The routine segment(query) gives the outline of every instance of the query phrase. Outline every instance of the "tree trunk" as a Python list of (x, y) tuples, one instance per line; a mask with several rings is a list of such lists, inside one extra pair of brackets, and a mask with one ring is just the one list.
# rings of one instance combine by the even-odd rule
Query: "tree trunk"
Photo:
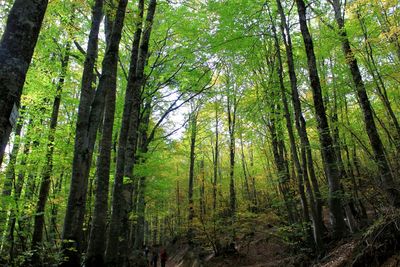
[[(99, 25), (102, 17), (101, 13), (102, 2), (96, 1), (93, 11), (92, 27), (89, 39), (87, 58), (85, 63), (84, 76), (87, 80), (82, 80), (82, 90), (81, 99), (85, 104), (92, 103), (90, 113), (88, 109), (84, 107), (78, 111), (78, 125), (79, 132), (76, 133), (73, 172), (67, 209), (64, 224), (63, 239), (65, 242), (63, 244), (64, 254), (68, 259), (61, 265), (66, 266), (77, 266), (80, 261), (80, 254), (83, 248), (81, 245), (82, 230), (85, 212), (89, 171), (92, 158), (95, 140), (102, 116), (101, 115), (104, 108), (105, 97), (115, 86), (115, 77), (117, 73), (119, 46), (121, 38), (127, 4), (127, 0), (119, 0), (112, 31), (110, 38), (102, 64), (102, 72), (94, 99), (91, 103), (91, 85), (88, 81), (93, 82), (93, 68), (97, 55), (97, 48)], [(79, 143), (83, 147), (76, 147)], [(80, 123), (83, 128), (79, 129)]]
[(373, 150), (375, 160), (378, 166), (379, 171), (382, 184), (391, 205), (395, 207), (400, 207), (400, 193), (397, 186), (394, 181), (387, 158), (386, 157), (383, 145), (376, 127), (371, 105), (366, 90), (357, 61), (351, 48), (349, 40), (346, 32), (344, 20), (342, 16), (340, 1), (338, 0), (333, 0), (332, 3), (335, 15), (335, 19), (339, 28), (342, 45), (342, 49), (352, 76), (363, 115), (364, 122), (367, 134), (368, 134), (369, 140)]
[[(317, 251), (321, 251), (323, 248), (323, 241), (322, 243), (323, 234), (322, 221), (318, 217), (316, 209), (316, 205), (314, 196), (309, 184), (308, 177), (304, 175), (304, 170), (302, 169), (300, 161), (297, 152), (296, 143), (289, 108), (288, 101), (286, 95), (286, 91), (283, 78), (283, 66), (280, 48), (279, 40), (276, 31), (274, 23), (273, 26), (273, 31), (275, 43), (275, 48), (277, 52), (278, 62), (278, 72), (281, 96), (283, 104), (286, 123), (290, 143), (290, 147), (293, 161), (296, 168), (299, 192), (303, 210), (303, 216), (306, 223), (305, 227), (310, 241), (314, 238), (315, 246)], [(307, 191), (309, 196), (311, 209), (309, 209), (307, 200), (304, 190), (304, 182), (305, 180)], [(309, 224), (309, 210), (311, 211), (311, 216), (314, 230), (314, 234), (312, 234)], [(273, 22), (272, 17), (271, 20)]]
[[(146, 206), (145, 199), (146, 181), (146, 178), (147, 177), (143, 176), (139, 178), (139, 184), (137, 192), (137, 222), (134, 248), (138, 249), (144, 244), (145, 226), (145, 210)], [(141, 156), (148, 152), (148, 147), (151, 140), (148, 138), (147, 134), (149, 126), (151, 110), (151, 105), (150, 101), (145, 104), (144, 111), (143, 119), (140, 126), (139, 130), (139, 134), (140, 140), (138, 148)], [(143, 163), (145, 159), (141, 158), (137, 158), (139, 163)]]
[(8, 16), (8, 18), (0, 44), (0, 138), (0, 166), (1, 166), (5, 150), (12, 128), (12, 126), (9, 120), (13, 107), (19, 108), (20, 104), (20, 99), (25, 81), (27, 72), (31, 61), (47, 6), (49, 0), (16, 0)]
[(229, 140), (229, 150), (230, 168), (229, 175), (230, 179), (229, 190), (229, 197), (230, 211), (232, 218), (236, 212), (236, 203), (235, 180), (234, 174), (235, 162), (235, 141), (236, 119), (236, 113), (237, 107), (236, 92), (233, 92), (233, 98), (230, 94), (228, 90), (227, 101), (227, 112), (228, 118)]
[[(147, 51), (140, 50), (141, 37), (143, 42), (142, 32), (144, 8), (144, 0), (138, 0), (138, 18), (131, 51), (130, 66), (128, 77), (128, 83), (126, 88), (125, 99), (122, 121), (119, 136), (119, 140), (117, 154), (116, 170), (113, 191), (111, 222), (106, 252), (107, 258), (115, 258), (117, 254), (119, 241), (122, 237), (121, 245), (127, 249), (129, 238), (129, 229), (134, 228), (129, 223), (129, 213), (132, 207), (132, 192), (134, 185), (133, 171), (134, 159), (137, 143), (137, 139), (138, 135), (137, 131), (138, 125), (134, 125), (131, 133), (133, 140), (133, 145), (129, 147), (128, 140), (131, 129), (130, 122), (132, 120), (138, 121), (138, 114), (140, 110), (141, 98), (141, 85), (137, 87), (137, 73), (144, 71), (144, 62), (140, 64), (140, 71), (138, 68), (140, 55), (144, 53), (147, 58)], [(125, 185), (124, 183), (124, 177), (130, 178)], [(132, 153), (127, 154), (130, 147)], [(130, 167), (128, 172), (127, 164)], [(139, 110), (136, 115), (136, 110)]]
[(329, 204), (333, 227), (336, 238), (341, 238), (345, 232), (346, 228), (342, 211), (341, 197), (340, 178), (331, 136), (322, 95), (322, 91), (315, 56), (313, 42), (308, 28), (306, 14), (306, 8), (303, 0), (296, 0), (301, 30), (307, 56), (309, 74), (313, 95), (313, 99), (321, 148), (322, 158), (326, 175), (328, 180), (329, 188)]
[(307, 188), (307, 192), (311, 200), (313, 197), (311, 190), (308, 189), (309, 180), (311, 180), (312, 185), (315, 196), (315, 208), (316, 216), (313, 220), (313, 223), (316, 224), (314, 231), (321, 229), (321, 235), (323, 236), (325, 227), (322, 218), (322, 197), (319, 188), (318, 182), (315, 173), (311, 148), (308, 137), (306, 123), (302, 112), (300, 99), (297, 87), (297, 79), (295, 69), (293, 54), (293, 48), (289, 28), (287, 24), (285, 15), (280, 0), (277, 0), (278, 11), (281, 18), (281, 24), (280, 26), (286, 51), (287, 60), (289, 76), (291, 87), (291, 94), (295, 117), (295, 124), (297, 132), (300, 138), (301, 145), (300, 152), (302, 163), (303, 180), (306, 182)]
[(101, 139), (100, 144), (100, 152), (97, 161), (97, 168), (95, 204), (88, 248), (86, 256), (86, 265), (89, 266), (98, 267), (104, 266), (104, 255), (106, 244), (106, 226), (108, 211), (108, 202), (111, 156), (115, 108), (116, 102), (117, 71), (115, 66), (106, 97), (104, 119)]
[(214, 149), (213, 168), (213, 208), (214, 214), (216, 210), (217, 198), (217, 193), (218, 173), (219, 151), (219, 128), (218, 107), (216, 103), (215, 112), (215, 145)]
[(391, 126), (395, 129), (395, 137), (394, 135), (396, 149), (398, 154), (400, 155), (400, 126), (387, 94), (386, 86), (377, 66), (375, 56), (374, 58), (373, 50), (372, 46), (369, 40), (368, 31), (363, 19), (358, 11), (356, 11), (358, 20), (359, 20), (361, 28), (363, 32), (366, 52), (367, 56), (367, 60), (370, 70), (371, 74), (376, 85), (376, 91), (386, 111), (387, 116), (390, 118), (389, 122)]
[[(42, 242), (45, 217), (45, 209), (49, 193), (52, 173), (53, 171), (53, 161), (55, 134), (58, 122), (59, 112), (61, 101), (61, 96), (66, 74), (68, 69), (71, 45), (69, 41), (66, 46), (65, 53), (61, 62), (61, 72), (56, 91), (56, 95), (54, 100), (53, 105), (47, 144), (46, 159), (46, 163), (43, 168), (41, 176), (42, 176), (39, 192), (39, 199), (36, 206), (36, 214), (34, 220), (34, 227), (31, 246), (33, 250), (37, 250), (38, 250)], [(36, 251), (33, 256), (32, 259), (33, 264), (40, 266), (41, 265), (39, 256)]]
[(193, 195), (194, 191), (194, 178), (195, 156), (196, 139), (197, 133), (197, 118), (198, 112), (194, 109), (191, 113), (190, 125), (191, 131), (190, 142), (190, 146), (189, 169), (189, 174), (188, 197), (188, 228), (187, 237), (190, 244), (193, 244), (194, 234), (193, 220), (195, 215)]

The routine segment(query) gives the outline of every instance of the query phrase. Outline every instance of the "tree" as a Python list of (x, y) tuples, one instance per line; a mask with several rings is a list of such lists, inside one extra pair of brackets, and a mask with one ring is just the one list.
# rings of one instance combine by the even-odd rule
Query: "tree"
[(329, 185), (329, 205), (334, 227), (335, 235), (338, 238), (342, 237), (345, 231), (345, 224), (342, 212), (341, 200), (340, 195), (342, 191), (340, 185), (338, 168), (327, 118), (322, 94), (322, 90), (318, 73), (313, 42), (308, 28), (306, 16), (306, 7), (304, 1), (300, 0), (296, 0), (301, 30), (306, 51), (310, 81), (312, 89), (315, 112), (317, 119), (317, 123), (323, 161), (325, 170)]
[(0, 167), (3, 160), (5, 150), (12, 128), (14, 122), (10, 122), (10, 117), (15, 115), (20, 105), (20, 99), (27, 72), (32, 59), (34, 50), (39, 34), (48, 2), (47, 0), (36, 1), (30, 0), (17, 0), (10, 11), (5, 29), (0, 44), (0, 85), (0, 156)]

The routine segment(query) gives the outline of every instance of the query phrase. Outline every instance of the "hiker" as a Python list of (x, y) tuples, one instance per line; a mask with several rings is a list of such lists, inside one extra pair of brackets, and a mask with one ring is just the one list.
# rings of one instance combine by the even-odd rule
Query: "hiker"
[(144, 251), (144, 255), (146, 262), (146, 266), (148, 266), (149, 262), (149, 257), (148, 259), (149, 255), (149, 250), (148, 246), (145, 246)]
[(155, 248), (152, 253), (151, 264), (153, 267), (157, 267), (158, 258), (158, 254)]
[(166, 266), (166, 262), (168, 258), (168, 256), (165, 248), (163, 248), (160, 254), (161, 266), (161, 267), (165, 267)]

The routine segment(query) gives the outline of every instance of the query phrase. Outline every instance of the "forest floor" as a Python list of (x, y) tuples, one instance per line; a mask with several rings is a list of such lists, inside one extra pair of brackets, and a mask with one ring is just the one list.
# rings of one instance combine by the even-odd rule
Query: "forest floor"
[(400, 214), (384, 217), (362, 232), (353, 236), (330, 245), (326, 254), (318, 260), (314, 258), (304, 249), (298, 246), (296, 250), (283, 240), (277, 232), (277, 228), (269, 226), (258, 227), (258, 231), (250, 237), (239, 239), (236, 245), (236, 253), (215, 257), (211, 251), (204, 251), (199, 252), (191, 251), (189, 246), (178, 242), (170, 248), (170, 258), (167, 267), (221, 267), (225, 266), (236, 267), (290, 267), (294, 266), (331, 267), (364, 266), (371, 267), (400, 267), (400, 233), (399, 229), (400, 225)]

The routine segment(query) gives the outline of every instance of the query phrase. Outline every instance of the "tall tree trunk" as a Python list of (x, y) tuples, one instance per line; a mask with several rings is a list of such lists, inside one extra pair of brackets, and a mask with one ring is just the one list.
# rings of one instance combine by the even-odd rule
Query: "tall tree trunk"
[[(145, 201), (146, 183), (146, 177), (142, 175), (139, 179), (139, 184), (137, 192), (137, 223), (135, 237), (135, 241), (134, 248), (138, 249), (144, 244), (145, 226), (145, 213), (146, 205)], [(148, 147), (151, 140), (147, 135), (148, 130), (149, 126), (151, 111), (151, 103), (149, 99), (145, 105), (143, 119), (140, 126), (139, 131), (139, 144), (138, 148), (141, 155), (145, 155), (148, 151)], [(144, 163), (145, 158), (138, 158), (138, 163)]]
[(248, 169), (245, 157), (244, 151), (243, 138), (243, 134), (241, 130), (240, 135), (240, 143), (242, 167), (244, 179), (244, 184), (246, 196), (246, 200), (251, 201), (251, 196), (250, 191), (249, 180)]
[(110, 172), (111, 156), (113, 132), (116, 99), (117, 75), (116, 65), (115, 68), (110, 79), (110, 84), (107, 92), (105, 106), (104, 119), (101, 139), (100, 144), (100, 152), (97, 161), (95, 205), (93, 215), (92, 224), (86, 258), (86, 265), (95, 267), (96, 266), (104, 266), (104, 255), (106, 244), (106, 220), (108, 213), (108, 201)]
[(213, 209), (214, 213), (216, 211), (217, 197), (217, 193), (218, 173), (219, 153), (219, 126), (218, 107), (216, 103), (215, 105), (215, 144), (214, 149), (213, 168)]
[[(281, 96), (283, 104), (284, 112), (284, 116), (286, 121), (286, 125), (288, 132), (292, 157), (297, 173), (298, 187), (303, 210), (303, 216), (306, 223), (306, 229), (308, 236), (309, 240), (311, 241), (313, 237), (317, 251), (321, 251), (323, 248), (323, 241), (322, 243), (323, 233), (322, 220), (318, 217), (316, 207), (315, 199), (312, 191), (309, 184), (308, 177), (304, 177), (304, 173), (298, 156), (292, 123), (292, 120), (290, 114), (288, 101), (286, 95), (286, 91), (283, 78), (283, 66), (281, 54), (280, 49), (279, 39), (278, 39), (274, 23), (272, 17), (271, 20), (273, 27), (273, 32), (275, 43), (275, 48), (277, 52), (278, 64), (278, 72)], [(314, 231), (313, 235), (311, 231), (310, 226), (308, 226), (309, 214), (308, 215), (309, 210), (311, 211), (311, 215)], [(307, 200), (304, 189), (304, 181), (306, 182), (306, 186), (310, 201), (310, 209), (309, 209)]]
[(346, 228), (342, 211), (342, 206), (340, 197), (341, 193), (339, 173), (329, 127), (322, 95), (322, 91), (318, 73), (312, 38), (308, 28), (306, 14), (306, 7), (303, 0), (296, 0), (301, 30), (305, 47), (307, 57), (309, 74), (313, 95), (313, 99), (321, 148), (322, 158), (329, 186), (329, 199), (328, 199), (332, 221), (334, 232), (336, 238), (341, 238), (345, 232)]
[[(96, 93), (95, 93), (90, 112), (84, 107), (78, 111), (78, 128), (80, 122), (84, 128), (76, 134), (73, 168), (73, 172), (67, 209), (64, 223), (63, 238), (63, 243), (64, 255), (68, 258), (62, 266), (77, 266), (80, 261), (80, 254), (83, 248), (81, 244), (82, 231), (85, 212), (88, 182), (88, 176), (90, 168), (96, 136), (100, 122), (105, 100), (106, 94), (115, 87), (115, 77), (117, 72), (119, 48), (125, 16), (127, 0), (119, 0), (112, 31), (110, 38), (102, 64), (102, 72)], [(88, 50), (91, 54), (90, 58), (87, 58), (88, 64), (84, 70), (87, 79), (93, 80), (93, 68), (97, 53), (98, 31), (99, 24), (102, 17), (101, 12), (102, 2), (96, 2), (93, 10), (92, 27), (89, 39)], [(90, 98), (91, 92), (91, 84), (86, 84), (87, 80), (83, 80), (81, 98), (86, 104), (91, 103)], [(79, 143), (83, 147), (76, 147)]]
[[(135, 178), (133, 175), (133, 169), (135, 161), (135, 156), (138, 140), (139, 117), (141, 102), (142, 88), (144, 84), (144, 69), (146, 65), (153, 21), (156, 9), (157, 0), (151, 0), (149, 4), (146, 20), (143, 32), (142, 31), (142, 25), (144, 5), (144, 1), (139, 1), (138, 6), (139, 18), (132, 46), (130, 67), (123, 114), (117, 158), (116, 176), (114, 183), (111, 222), (106, 253), (107, 257), (115, 257), (120, 242), (121, 251), (128, 250), (130, 237), (129, 229), (133, 229), (130, 224), (129, 214), (132, 210), (133, 202), (132, 203)], [(130, 181), (126, 185), (123, 181), (124, 177), (128, 177)], [(118, 239), (122, 239), (121, 243)]]
[(204, 221), (206, 213), (206, 205), (205, 186), (205, 165), (204, 160), (203, 158), (200, 162), (199, 170), (200, 180), (201, 183), (199, 188), (200, 192), (199, 204), (200, 208), (200, 217), (202, 221)]
[(197, 132), (197, 119), (198, 113), (194, 108), (191, 113), (190, 126), (191, 131), (190, 140), (190, 145), (189, 168), (189, 174), (188, 197), (188, 228), (187, 237), (191, 245), (193, 243), (194, 235), (194, 231), (193, 220), (195, 215), (193, 195), (194, 191), (194, 181), (195, 173), (194, 175), (195, 159), (195, 152)]
[(5, 150), (12, 128), (12, 126), (9, 120), (14, 107), (18, 108), (20, 105), (20, 99), (25, 81), (27, 72), (31, 61), (47, 6), (49, 0), (16, 0), (13, 5), (10, 11), (3, 35), (0, 42), (0, 136), (0, 166), (1, 166)]
[(301, 104), (297, 86), (297, 77), (295, 72), (295, 68), (293, 54), (293, 48), (288, 24), (287, 24), (285, 15), (280, 0), (277, 0), (278, 11), (281, 18), (280, 28), (286, 50), (288, 69), (291, 88), (292, 103), (293, 105), (295, 117), (295, 126), (301, 142), (300, 152), (302, 163), (302, 169), (304, 181), (305, 181), (307, 186), (307, 192), (310, 198), (313, 198), (311, 190), (308, 187), (309, 179), (311, 182), (315, 196), (315, 205), (316, 217), (312, 219), (314, 220), (313, 223), (318, 224), (315, 229), (320, 228), (322, 236), (325, 228), (322, 218), (322, 197), (319, 189), (319, 185), (315, 173), (311, 148), (307, 132), (306, 122), (302, 113)]
[(362, 112), (365, 126), (374, 155), (375, 160), (378, 166), (379, 171), (382, 184), (391, 205), (395, 207), (400, 207), (400, 192), (393, 178), (388, 161), (385, 154), (384, 148), (377, 129), (374, 118), (372, 109), (356, 58), (351, 48), (349, 40), (346, 32), (344, 20), (342, 14), (340, 0), (332, 0), (332, 5), (334, 9), (335, 17), (336, 22), (339, 28), (339, 34), (341, 38), (343, 52), (345, 55), (347, 63), (351, 73)]
[(229, 197), (230, 211), (232, 218), (236, 212), (236, 203), (235, 180), (234, 174), (235, 162), (235, 139), (236, 121), (237, 101), (236, 96), (236, 92), (233, 92), (233, 97), (228, 90), (227, 101), (227, 111), (228, 119), (229, 141), (229, 156), (230, 168), (229, 175), (230, 179), (229, 188)]
[[(287, 168), (285, 167), (286, 163), (284, 158), (282, 145), (284, 146), (283, 142), (279, 139), (282, 137), (278, 135), (276, 121), (279, 111), (277, 112), (273, 111), (268, 126), (271, 136), (271, 140), (272, 150), (278, 178), (278, 186), (279, 190), (282, 195), (285, 206), (287, 211), (289, 222), (293, 224), (296, 223), (295, 214), (294, 210), (293, 203), (290, 191), (290, 175)], [(275, 110), (280, 109), (273, 102), (270, 109)], [(307, 218), (308, 216), (308, 210), (307, 212)]]
[(364, 20), (358, 10), (356, 12), (358, 20), (359, 20), (361, 28), (363, 32), (365, 45), (365, 49), (367, 56), (367, 60), (370, 70), (372, 76), (374, 80), (376, 87), (376, 91), (386, 111), (387, 115), (390, 119), (389, 122), (391, 126), (395, 129), (395, 136), (394, 136), (397, 153), (400, 155), (400, 125), (391, 104), (387, 93), (386, 86), (376, 63), (376, 60), (373, 53), (373, 49), (369, 39), (367, 27), (365, 24)]

